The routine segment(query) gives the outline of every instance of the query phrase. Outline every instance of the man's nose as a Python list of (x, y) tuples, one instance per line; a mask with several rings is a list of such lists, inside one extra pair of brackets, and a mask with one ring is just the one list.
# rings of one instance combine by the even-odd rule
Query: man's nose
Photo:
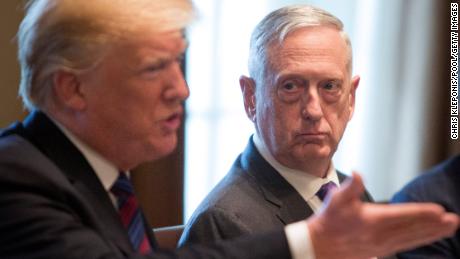
[(189, 97), (190, 92), (182, 71), (181, 66), (179, 62), (174, 62), (171, 66), (169, 75), (167, 79), (168, 87), (164, 94), (165, 99), (169, 101), (176, 101), (181, 102), (185, 100)]
[(321, 105), (321, 100), (318, 92), (315, 88), (311, 87), (309, 87), (309, 88), (302, 97), (302, 100), (301, 115), (303, 119), (313, 121), (317, 121), (321, 119), (323, 115), (323, 113)]

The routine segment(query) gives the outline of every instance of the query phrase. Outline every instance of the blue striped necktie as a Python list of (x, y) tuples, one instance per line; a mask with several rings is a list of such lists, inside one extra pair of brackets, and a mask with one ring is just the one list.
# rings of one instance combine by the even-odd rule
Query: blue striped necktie
[(151, 253), (152, 249), (148, 240), (142, 217), (141, 211), (138, 205), (131, 182), (124, 172), (120, 172), (119, 176), (113, 185), (110, 190), (115, 196), (117, 199), (117, 205), (119, 214), (124, 227), (127, 229), (129, 237), (134, 248), (138, 252), (142, 254), (147, 254)]

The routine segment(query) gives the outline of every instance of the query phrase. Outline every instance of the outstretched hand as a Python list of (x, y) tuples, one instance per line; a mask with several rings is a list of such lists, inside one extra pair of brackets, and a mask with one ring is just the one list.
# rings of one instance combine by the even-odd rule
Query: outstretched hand
[(335, 191), (329, 196), (320, 212), (307, 221), (314, 250), (317, 259), (339, 258), (348, 259), (358, 259), (389, 255), (399, 251), (417, 247), (454, 234), (459, 225), (459, 217), (452, 213), (448, 213), (439, 205), (432, 203), (379, 204), (361, 202), (360, 197), (364, 191), (364, 187), (361, 177), (354, 172), (352, 178), (345, 183), (340, 189)]

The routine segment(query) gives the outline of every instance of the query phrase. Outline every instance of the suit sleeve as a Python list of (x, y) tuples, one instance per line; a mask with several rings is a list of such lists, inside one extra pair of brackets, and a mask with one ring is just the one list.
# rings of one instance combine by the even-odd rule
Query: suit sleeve
[[(453, 254), (456, 250), (452, 248), (451, 239), (444, 239), (424, 246), (418, 247), (412, 250), (401, 252), (396, 256), (400, 259), (454, 259), (459, 257), (455, 254)], [(393, 203), (418, 202), (429, 202), (429, 200), (423, 198), (423, 194), (420, 193), (421, 189), (418, 181), (416, 184), (412, 183), (407, 186), (393, 197), (391, 201)]]
[(248, 227), (234, 214), (218, 207), (213, 207), (202, 212), (192, 218), (185, 228), (179, 243), (180, 247), (187, 244), (206, 243), (211, 243), (216, 241), (235, 238), (243, 235), (247, 235), (252, 233)]
[(78, 217), (66, 201), (68, 197), (46, 179), (39, 177), (27, 168), (16, 165), (10, 165), (0, 164), (0, 258), (70, 258), (121, 258), (121, 255), (93, 230), (84, 223), (82, 218)]
[(244, 237), (228, 242), (218, 242), (204, 246), (203, 245), (187, 246), (174, 251), (156, 251), (152, 256), (142, 256), (134, 254), (124, 254), (90, 225), (82, 218), (73, 202), (69, 202), (70, 196), (61, 190), (46, 178), (38, 176), (33, 169), (16, 164), (10, 164), (2, 162), (0, 166), (0, 258), (17, 259), (76, 259), (87, 258), (96, 259), (147, 258), (158, 259), (177, 258), (182, 259), (233, 258), (238, 259), (251, 258), (257, 259), (268, 258), (290, 258), (289, 249), (284, 231), (275, 231), (255, 236)]

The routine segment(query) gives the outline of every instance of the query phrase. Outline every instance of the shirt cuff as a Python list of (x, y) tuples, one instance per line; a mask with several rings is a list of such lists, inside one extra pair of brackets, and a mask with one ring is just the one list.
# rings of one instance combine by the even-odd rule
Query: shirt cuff
[(300, 221), (292, 224), (290, 224), (285, 227), (285, 231), (288, 243), (289, 248), (293, 259), (315, 259), (314, 249), (312, 245), (308, 227), (307, 223), (304, 219), (304, 221)]

